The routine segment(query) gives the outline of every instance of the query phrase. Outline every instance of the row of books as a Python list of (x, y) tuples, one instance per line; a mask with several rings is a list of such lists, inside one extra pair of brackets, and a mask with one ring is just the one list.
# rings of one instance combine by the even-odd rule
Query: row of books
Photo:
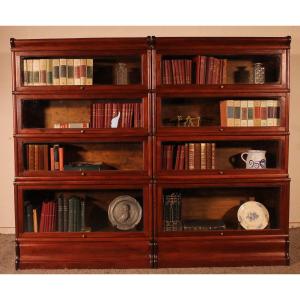
[(213, 57), (211, 57), (201, 56), (200, 55), (196, 57), (196, 84), (224, 84), (226, 83), (227, 75), (227, 59), (220, 59)]
[(192, 82), (192, 60), (190, 59), (164, 59), (162, 62), (162, 78), (163, 84), (191, 84)]
[(164, 231), (178, 231), (182, 230), (181, 215), (181, 193), (170, 193), (172, 194), (164, 195)]
[(221, 126), (227, 126), (231, 127), (246, 126), (244, 127), (256, 126), (260, 127), (265, 126), (280, 126), (280, 100), (225, 100), (220, 102)]
[(165, 170), (198, 170), (215, 169), (215, 151), (216, 147), (215, 143), (186, 143), (181, 145), (163, 145), (162, 168)]
[(93, 59), (79, 59), (59, 58), (57, 59), (23, 59), (23, 82), (24, 86), (28, 86), (61, 85), (93, 85)]
[(63, 171), (64, 167), (64, 148), (56, 144), (52, 146), (54, 147), (49, 147), (49, 145), (41, 144), (27, 144), (26, 147), (27, 166), (27, 170), (32, 171), (49, 171), (49, 153), (50, 155), (50, 171), (57, 170)]
[[(92, 128), (112, 128), (113, 125), (116, 128), (137, 128), (141, 127), (141, 103), (96, 103), (92, 104), (91, 123)], [(112, 124), (112, 119), (115, 118), (115, 124)]]
[(54, 201), (43, 201), (41, 207), (35, 207), (29, 202), (25, 203), (25, 228), (24, 228), (26, 232), (68, 232), (85, 231), (85, 201), (77, 197), (72, 197), (68, 199), (61, 195)]

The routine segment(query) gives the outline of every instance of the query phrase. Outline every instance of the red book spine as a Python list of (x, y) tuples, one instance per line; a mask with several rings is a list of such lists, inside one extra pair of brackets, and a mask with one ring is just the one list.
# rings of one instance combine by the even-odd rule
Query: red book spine
[(48, 210), (48, 202), (45, 202), (44, 218), (44, 232), (47, 232), (48, 230), (48, 213), (49, 215)]
[(60, 147), (59, 148), (59, 170), (62, 171), (64, 170), (64, 148)]
[(129, 122), (129, 105), (127, 102), (125, 105), (125, 128), (126, 128), (130, 127), (128, 126)]
[(175, 164), (175, 168), (173, 169), (178, 170), (179, 168), (180, 157), (181, 149), (181, 145), (178, 145), (176, 148), (176, 155)]
[(91, 115), (91, 126), (92, 128), (96, 128), (96, 104), (92, 104)]
[(201, 56), (200, 59), (200, 71), (199, 80), (199, 84), (205, 84), (206, 82), (206, 71), (207, 57), (203, 56)]
[(52, 146), (50, 149), (50, 161), (51, 171), (55, 170), (54, 169), (54, 150)]
[(133, 126), (134, 128), (138, 128), (138, 118), (137, 120), (138, 116), (138, 103), (134, 103), (133, 116)]
[(164, 60), (162, 62), (162, 71), (163, 69), (162, 76), (162, 82), (163, 84), (167, 84), (167, 77), (166, 79), (167, 73), (167, 67), (166, 69), (167, 62), (168, 61)]
[(168, 146), (167, 151), (167, 170), (172, 170), (173, 168), (173, 145), (168, 145), (167, 148)]
[(107, 104), (103, 103), (99, 103), (98, 106), (98, 119), (97, 124), (98, 122), (98, 128), (105, 128), (105, 105)]
[(133, 117), (134, 103), (130, 103), (130, 105), (129, 103), (130, 107), (129, 122), (129, 128), (132, 128), (133, 127), (132, 123), (133, 125)]
[(49, 162), (48, 147), (49, 149), (48, 145), (44, 145), (43, 147), (44, 155), (43, 153), (44, 159), (44, 170), (48, 171), (49, 169)]
[(206, 72), (206, 84), (212, 84), (212, 80), (213, 72), (214, 61), (213, 57), (208, 57), (207, 61)]
[(175, 60), (171, 60), (172, 68), (172, 78), (173, 84), (175, 84), (176, 86), (177, 82), (177, 67), (175, 63)]
[(174, 82), (172, 78), (172, 73), (171, 62), (172, 61), (168, 60), (166, 61), (167, 65), (166, 68), (167, 66), (167, 82), (168, 84), (172, 84)]
[(181, 146), (180, 155), (179, 166), (179, 170), (184, 170), (185, 166), (184, 163), (185, 165), (185, 146), (183, 145)]
[(42, 206), (40, 218), (40, 222), (39, 231), (42, 232), (44, 231), (44, 227), (45, 215), (45, 204), (43, 201)]

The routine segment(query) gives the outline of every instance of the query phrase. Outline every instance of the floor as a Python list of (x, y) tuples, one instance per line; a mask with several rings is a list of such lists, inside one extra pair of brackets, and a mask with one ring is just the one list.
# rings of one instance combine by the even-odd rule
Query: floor
[(14, 267), (15, 256), (14, 253), (15, 250), (14, 235), (6, 235), (0, 234), (0, 273), (3, 274), (300, 274), (300, 228), (290, 230), (290, 252), (291, 262), (290, 266), (259, 267), (236, 267), (190, 268), (147, 269), (131, 269), (127, 270), (111, 269), (74, 269), (52, 270), (20, 270), (16, 271)]

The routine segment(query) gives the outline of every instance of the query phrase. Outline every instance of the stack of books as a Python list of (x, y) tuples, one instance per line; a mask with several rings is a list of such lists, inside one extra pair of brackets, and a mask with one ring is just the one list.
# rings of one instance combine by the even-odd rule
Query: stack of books
[(167, 231), (177, 231), (182, 230), (181, 215), (181, 193), (172, 193), (164, 196), (164, 230)]
[(192, 60), (190, 59), (164, 59), (162, 62), (162, 80), (163, 84), (191, 84), (192, 82)]
[(57, 144), (50, 148), (50, 161), (51, 171), (63, 171), (64, 169), (64, 149)]
[(49, 147), (48, 145), (40, 144), (28, 144), (24, 147), (26, 147), (27, 168), (28, 171), (40, 171), (38, 170), (47, 171), (49, 170)]
[(141, 103), (96, 103), (92, 104), (91, 115), (91, 124), (92, 128), (111, 128), (111, 120), (116, 117), (120, 114), (120, 118), (119, 119), (117, 128), (137, 128), (141, 127)]
[(33, 86), (60, 85), (93, 85), (93, 59), (55, 58), (57, 59), (23, 59), (23, 82), (24, 86)]
[(183, 223), (183, 230), (186, 231), (190, 231), (209, 230), (222, 230), (226, 229), (226, 227), (225, 223), (221, 220), (184, 220)]
[(242, 126), (246, 127), (255, 126), (259, 127), (266, 126), (280, 126), (280, 100), (224, 100), (220, 102), (220, 112), (221, 126), (236, 127)]
[(213, 57), (211, 57), (201, 56), (200, 55), (196, 57), (196, 84), (224, 84), (226, 83), (227, 75), (227, 59), (220, 59)]
[(186, 143), (181, 145), (163, 145), (162, 168), (165, 170), (200, 170), (215, 169), (215, 151), (216, 147), (215, 143)]
[(25, 232), (73, 232), (84, 231), (86, 230), (85, 223), (85, 201), (77, 197), (72, 197), (67, 199), (61, 194), (56, 201), (43, 201), (41, 207), (37, 208), (33, 208), (32, 204), (29, 202), (25, 202)]
[(54, 124), (54, 128), (89, 128), (90, 123), (88, 122), (78, 122), (74, 123), (70, 122), (72, 123), (56, 123)]

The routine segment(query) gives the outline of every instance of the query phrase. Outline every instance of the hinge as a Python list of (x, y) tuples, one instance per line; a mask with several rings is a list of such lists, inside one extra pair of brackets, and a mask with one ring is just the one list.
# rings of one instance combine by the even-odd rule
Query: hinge
[(158, 249), (158, 245), (156, 241), (152, 240), (150, 242), (149, 240), (150, 252), (149, 257), (150, 263), (150, 265), (152, 268), (156, 268), (158, 265), (158, 255), (157, 253)]
[(15, 39), (14, 38), (10, 38), (10, 44), (11, 48), (14, 48), (15, 46)]
[(148, 49), (152, 49), (151, 50), (155, 48), (155, 43), (156, 41), (155, 36), (147, 36), (147, 39)]

